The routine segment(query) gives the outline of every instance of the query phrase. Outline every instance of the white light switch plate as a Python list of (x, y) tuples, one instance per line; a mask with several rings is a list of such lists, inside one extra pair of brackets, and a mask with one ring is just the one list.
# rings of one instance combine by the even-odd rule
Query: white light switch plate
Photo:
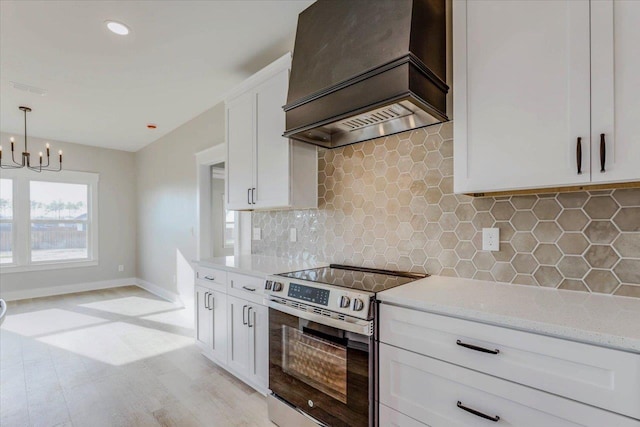
[(500, 251), (499, 244), (500, 239), (499, 234), (499, 228), (482, 228), (482, 240), (483, 250), (488, 251)]
[(253, 228), (252, 239), (253, 240), (261, 240), (261, 228)]
[(297, 240), (297, 231), (295, 228), (291, 228), (290, 231), (290, 242), (296, 242)]

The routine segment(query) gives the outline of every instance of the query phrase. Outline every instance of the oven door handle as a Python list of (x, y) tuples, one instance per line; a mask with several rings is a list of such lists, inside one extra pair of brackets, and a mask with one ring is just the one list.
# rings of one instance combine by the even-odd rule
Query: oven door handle
[(373, 322), (354, 318), (349, 321), (336, 319), (321, 315), (300, 310), (286, 305), (270, 299), (268, 302), (269, 307), (287, 314), (328, 326), (366, 336), (373, 336)]

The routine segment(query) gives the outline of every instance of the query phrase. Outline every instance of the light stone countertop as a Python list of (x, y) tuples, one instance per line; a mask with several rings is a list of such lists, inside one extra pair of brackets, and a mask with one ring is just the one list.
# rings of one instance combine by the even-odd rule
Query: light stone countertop
[(242, 255), (237, 257), (231, 256), (206, 259), (195, 262), (202, 266), (262, 277), (272, 274), (282, 273), (314, 268), (327, 266), (327, 263), (316, 262), (260, 255)]
[(640, 353), (640, 299), (543, 288), (439, 276), (433, 276), (379, 293), (376, 298), (385, 303), (403, 306), (419, 310), (471, 320), (602, 346)]

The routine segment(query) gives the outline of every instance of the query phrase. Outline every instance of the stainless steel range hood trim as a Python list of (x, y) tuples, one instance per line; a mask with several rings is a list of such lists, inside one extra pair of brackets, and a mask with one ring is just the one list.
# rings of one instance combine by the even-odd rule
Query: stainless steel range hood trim
[[(292, 139), (330, 149), (404, 132), (411, 129), (415, 129), (447, 121), (447, 117), (442, 115), (438, 110), (420, 99), (414, 94), (409, 92), (383, 102), (366, 106), (362, 108), (309, 125), (289, 130), (282, 135)], [(414, 113), (378, 124), (350, 131), (336, 132), (323, 132), (323, 128), (332, 127), (333, 131), (338, 123), (350, 118), (393, 104), (400, 104)]]

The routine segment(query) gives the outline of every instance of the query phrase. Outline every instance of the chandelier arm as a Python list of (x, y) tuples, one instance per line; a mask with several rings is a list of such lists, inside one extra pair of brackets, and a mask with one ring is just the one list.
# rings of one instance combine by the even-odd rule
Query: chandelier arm
[(0, 168), (5, 169), (19, 169), (23, 167), (21, 165), (15, 166), (17, 165), (5, 164), (1, 164), (0, 162)]
[(61, 162), (58, 167), (58, 169), (55, 169), (47, 167), (42, 167), (41, 169), (45, 171), (59, 172), (63, 169), (62, 168)]
[(22, 158), (22, 163), (20, 163), (16, 162), (14, 156), (14, 151), (12, 146), (12, 153), (11, 151), (12, 157), (12, 159), (11, 159), (15, 165), (18, 165), (18, 167), (23, 167), (25, 166), (24, 159), (24, 155)]

